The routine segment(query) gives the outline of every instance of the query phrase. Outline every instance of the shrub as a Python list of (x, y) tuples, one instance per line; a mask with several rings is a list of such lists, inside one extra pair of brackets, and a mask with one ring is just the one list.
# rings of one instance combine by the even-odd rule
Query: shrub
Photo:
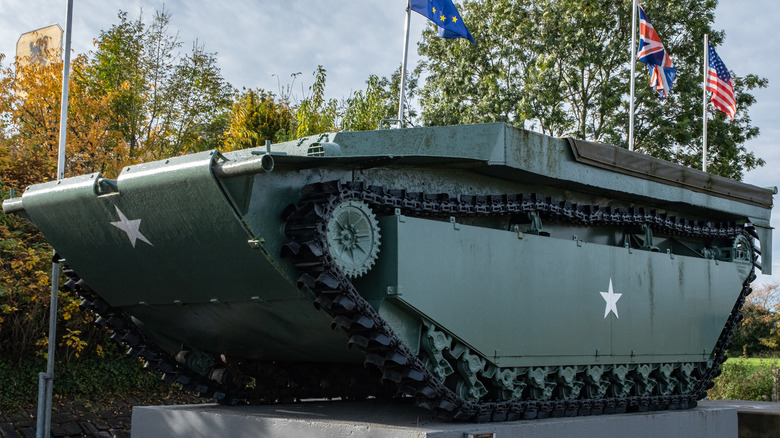
[[(122, 347), (108, 341), (102, 355), (92, 353), (84, 355), (78, 360), (70, 361), (58, 360), (55, 366), (54, 393), (68, 398), (87, 399), (103, 398), (133, 394), (168, 393), (171, 385), (162, 381), (157, 374), (153, 374), (144, 368), (139, 359), (124, 356)], [(46, 360), (41, 356), (24, 359), (21, 363), (13, 364), (8, 359), (0, 358), (0, 381), (5, 382), (0, 387), (0, 411), (36, 403), (38, 391), (38, 374), (46, 370)]]
[(771, 399), (773, 384), (772, 366), (780, 366), (780, 359), (754, 359), (737, 358), (726, 361), (722, 366), (722, 374), (714, 380), (714, 386), (708, 393), (708, 399), (729, 399), (759, 401)]

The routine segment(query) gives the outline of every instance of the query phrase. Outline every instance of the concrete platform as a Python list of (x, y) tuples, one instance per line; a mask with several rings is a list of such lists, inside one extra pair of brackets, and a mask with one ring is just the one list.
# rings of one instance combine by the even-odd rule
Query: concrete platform
[(780, 403), (776, 402), (766, 402), (731, 400), (712, 400), (699, 402), (701, 405), (707, 408), (732, 408), (737, 410), (738, 420), (738, 434), (739, 438), (780, 438)]
[(198, 405), (134, 407), (132, 417), (132, 438), (188, 438), (229, 436), (237, 438), (262, 437), (286, 438), (313, 437), (385, 438), (464, 438), (475, 436), (502, 438), (518, 437), (529, 438), (553, 437), (604, 438), (620, 437), (643, 438), (671, 437), (700, 438), (737, 438), (737, 409), (729, 406), (707, 406), (689, 410), (536, 420), (481, 424), (441, 422), (433, 418), (429, 412), (406, 403), (393, 403), (373, 401), (355, 402), (328, 401), (324, 402), (309, 402), (285, 405), (228, 407), (211, 404)]

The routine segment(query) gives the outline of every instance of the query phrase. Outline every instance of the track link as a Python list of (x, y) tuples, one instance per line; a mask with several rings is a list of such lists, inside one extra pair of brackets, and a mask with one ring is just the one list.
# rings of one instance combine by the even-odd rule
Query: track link
[[(288, 241), (281, 252), (299, 271), (298, 287), (313, 292), (314, 306), (332, 316), (332, 328), (339, 327), (346, 332), (349, 346), (359, 348), (365, 355), (365, 366), (378, 371), (374, 378), (382, 381), (368, 386), (363, 379), (344, 379), (345, 369), (324, 370), (322, 364), (250, 363), (226, 363), (204, 376), (192, 370), (149, 338), (121, 311), (110, 306), (67, 266), (64, 270), (68, 278), (66, 286), (80, 295), (83, 307), (97, 314), (96, 323), (112, 331), (112, 339), (130, 347), (128, 353), (144, 360), (148, 368), (161, 372), (164, 380), (180, 383), (184, 389), (225, 404), (252, 403), (283, 403), (310, 397), (364, 398), (369, 395), (413, 397), (419, 406), (432, 410), (436, 416), (449, 420), (486, 422), (565, 416), (608, 414), (637, 411), (690, 408), (706, 395), (725, 360), (730, 337), (741, 317), (740, 311), (755, 276), (755, 266), (751, 269), (711, 355), (709, 367), (698, 375), (698, 382), (693, 391), (669, 396), (648, 395), (550, 400), (522, 400), (471, 402), (462, 398), (429, 371), (425, 356), (414, 355), (338, 268), (330, 254), (326, 238), (327, 221), (334, 208), (343, 201), (358, 200), (365, 202), (378, 214), (392, 214), (398, 211), (407, 216), (426, 217), (471, 217), (533, 212), (554, 220), (593, 226), (648, 226), (671, 235), (720, 238), (744, 235), (752, 244), (755, 233), (749, 223), (742, 229), (731, 223), (701, 222), (657, 213), (651, 209), (606, 207), (595, 205), (580, 205), (535, 194), (481, 196), (430, 194), (370, 186), (357, 182), (345, 183), (332, 181), (303, 186), (299, 203), (287, 207), (284, 216)], [(756, 263), (757, 253), (754, 247), (751, 260)], [(357, 369), (345, 374), (361, 374)], [(250, 377), (253, 385), (245, 384)]]
[[(286, 215), (288, 243), (283, 250), (283, 256), (289, 257), (301, 274), (298, 283), (299, 287), (313, 292), (316, 296), (315, 305), (333, 317), (333, 326), (339, 326), (347, 333), (350, 345), (357, 345), (366, 354), (366, 364), (377, 367), (385, 380), (395, 383), (402, 394), (414, 397), (418, 405), (432, 410), (441, 418), (469, 421), (495, 421), (638, 411), (688, 408), (696, 406), (697, 401), (705, 396), (726, 357), (729, 339), (740, 318), (740, 311), (755, 276), (753, 266), (711, 356), (711, 366), (700, 373), (696, 387), (692, 392), (670, 395), (643, 394), (620, 397), (580, 398), (569, 400), (525, 400), (470, 402), (457, 395), (450, 387), (430, 373), (423, 357), (414, 355), (392, 331), (372, 307), (363, 299), (347, 277), (340, 272), (330, 256), (325, 232), (326, 224), (334, 207), (344, 201), (359, 200), (365, 202), (378, 213), (390, 214), (398, 209), (403, 215), (420, 217), (441, 216), (469, 217), (535, 212), (556, 220), (592, 226), (637, 226), (646, 225), (672, 235), (721, 238), (745, 235), (752, 244), (751, 227), (742, 230), (732, 223), (699, 222), (657, 213), (653, 210), (638, 208), (615, 208), (592, 205), (578, 205), (535, 194), (451, 197), (440, 194), (414, 193), (355, 183), (331, 182), (310, 184), (302, 189), (302, 198)], [(751, 260), (755, 263), (757, 256), (754, 249)]]

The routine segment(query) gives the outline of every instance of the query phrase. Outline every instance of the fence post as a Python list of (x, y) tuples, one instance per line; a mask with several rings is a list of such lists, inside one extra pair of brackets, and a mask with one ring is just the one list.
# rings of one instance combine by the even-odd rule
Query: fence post
[(777, 366), (773, 365), (772, 368), (773, 382), (772, 397), (772, 401), (774, 402), (778, 402), (778, 383), (780, 379), (780, 370)]

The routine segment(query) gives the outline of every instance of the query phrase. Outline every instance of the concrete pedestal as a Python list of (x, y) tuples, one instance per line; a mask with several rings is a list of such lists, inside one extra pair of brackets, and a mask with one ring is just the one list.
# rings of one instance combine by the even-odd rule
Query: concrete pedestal
[(714, 407), (725, 408), (732, 408), (737, 410), (738, 422), (739, 438), (780, 438), (780, 403), (776, 402), (766, 402), (731, 400), (713, 400), (711, 401), (703, 401), (699, 404), (706, 408)]
[(286, 405), (226, 407), (212, 404), (198, 405), (134, 407), (132, 417), (132, 437), (137, 438), (256, 437), (292, 438), (307, 437), (392, 438), (466, 438), (473, 435), (490, 434), (496, 438), (522, 437), (527, 438), (555, 437), (602, 438), (620, 437), (643, 438), (669, 437), (702, 438), (737, 438), (737, 410), (731, 407), (709, 406), (689, 410), (656, 412), (479, 424), (442, 422), (433, 418), (429, 412), (406, 403), (369, 401), (355, 402), (330, 401), (326, 402), (309, 402)]

